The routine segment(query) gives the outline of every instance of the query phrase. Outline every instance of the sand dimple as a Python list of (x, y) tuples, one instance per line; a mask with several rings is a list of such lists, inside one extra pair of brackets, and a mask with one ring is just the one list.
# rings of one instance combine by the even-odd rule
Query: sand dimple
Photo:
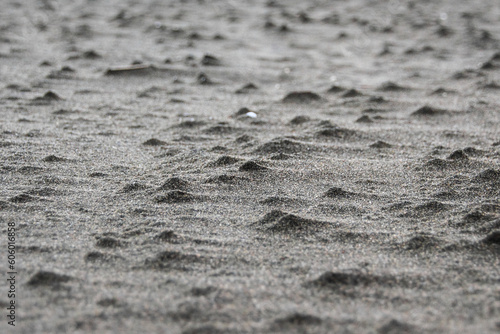
[(259, 172), (265, 171), (270, 169), (254, 161), (247, 161), (239, 167), (239, 171), (246, 172)]
[(59, 195), (63, 194), (63, 192), (51, 187), (42, 187), (40, 188), (35, 188), (30, 190), (26, 192), (26, 194), (36, 196), (47, 197)]
[(212, 286), (206, 286), (202, 287), (193, 287), (190, 291), (190, 293), (194, 296), (199, 297), (203, 296), (207, 296), (217, 291), (218, 290), (216, 287)]
[(303, 91), (301, 92), (292, 92), (286, 95), (282, 100), (285, 103), (307, 103), (323, 101), (323, 98), (319, 95), (313, 92), (307, 91)]
[(121, 192), (126, 193), (136, 192), (139, 191), (147, 189), (148, 187), (147, 185), (137, 182), (131, 182), (133, 183), (126, 184), (126, 185), (122, 187)]
[(108, 174), (107, 173), (99, 172), (93, 172), (89, 174), (88, 175), (88, 176), (93, 178), (104, 177), (108, 176)]
[(451, 207), (450, 205), (437, 201), (432, 200), (421, 204), (417, 205), (412, 208), (408, 209), (405, 214), (402, 214), (401, 217), (414, 217), (419, 218), (432, 217), (439, 214), (449, 211)]
[(241, 159), (230, 156), (225, 155), (218, 158), (218, 159), (208, 164), (209, 166), (214, 167), (221, 167), (223, 166), (232, 165), (240, 161)]
[(80, 113), (80, 111), (75, 109), (59, 109), (51, 113), (54, 115), (59, 115), (59, 116), (63, 115), (67, 115), (76, 114)]
[(61, 157), (59, 157), (55, 155), (50, 155), (43, 158), (42, 161), (47, 162), (62, 162), (66, 161), (66, 159)]
[(316, 279), (313, 280), (306, 283), (307, 287), (323, 288), (339, 292), (345, 292), (352, 288), (375, 285), (397, 286), (398, 281), (395, 277), (389, 276), (378, 276), (366, 273), (350, 272), (335, 272), (329, 271), (324, 273)]
[(393, 319), (388, 322), (377, 329), (377, 334), (414, 334), (419, 333), (418, 329), (415, 326)]
[(275, 138), (273, 140), (263, 144), (258, 147), (255, 151), (255, 153), (265, 154), (280, 153), (291, 154), (305, 152), (309, 151), (310, 147), (307, 145), (290, 139), (282, 138)]
[(436, 201), (431, 201), (424, 203), (413, 208), (417, 211), (422, 212), (440, 212), (445, 211), (449, 209), (449, 206), (440, 202)]
[(205, 258), (199, 255), (193, 254), (185, 254), (181, 252), (166, 250), (168, 251), (163, 251), (157, 254), (155, 257), (146, 259), (144, 263), (144, 267), (148, 269), (158, 269), (162, 270), (169, 269), (184, 270), (188, 270), (194, 264), (205, 261)]
[(37, 198), (27, 194), (23, 193), (9, 198), (9, 201), (15, 203), (26, 203), (30, 202), (38, 200), (37, 199)]
[(479, 86), (480, 89), (485, 90), (490, 90), (494, 91), (496, 90), (500, 90), (500, 84), (494, 81), (488, 81), (490, 82), (481, 83)]
[(448, 95), (449, 94), (456, 94), (456, 91), (447, 89), (442, 87), (439, 87), (430, 93), (430, 95), (439, 95), (444, 97)]
[(271, 160), (287, 160), (292, 158), (293, 157), (289, 154), (283, 153), (277, 153), (272, 155), (268, 158)]
[(65, 275), (60, 274), (49, 271), (38, 271), (32, 276), (26, 284), (33, 287), (45, 287), (49, 286), (56, 287), (63, 283), (69, 282), (73, 279), (71, 276)]
[(116, 307), (120, 306), (120, 303), (118, 299), (116, 298), (104, 298), (97, 301), (96, 304), (103, 307)]
[(224, 174), (220, 174), (222, 175), (213, 176), (208, 178), (205, 182), (206, 183), (211, 183), (220, 184), (218, 183), (227, 184), (234, 184), (238, 183), (242, 181), (247, 181), (248, 179), (247, 178), (234, 175)]
[(125, 260), (124, 258), (118, 255), (96, 251), (91, 251), (86, 254), (84, 258), (85, 262), (90, 263), (102, 263), (117, 264), (117, 263)]
[(184, 129), (197, 128), (205, 125), (208, 124), (204, 121), (192, 119), (188, 119), (190, 120), (184, 120), (177, 124), (172, 127), (176, 128), (180, 128)]
[(97, 52), (94, 50), (86, 50), (81, 54), (81, 58), (93, 60), (102, 58), (102, 55), (101, 55)]
[(95, 245), (100, 248), (115, 248), (123, 246), (124, 244), (123, 242), (115, 238), (111, 237), (102, 237), (98, 239)]
[(356, 195), (354, 192), (346, 191), (339, 187), (331, 187), (331, 188), (327, 190), (324, 194), (324, 197), (333, 198), (331, 199), (346, 198), (351, 198), (355, 196)]
[(382, 83), (377, 89), (380, 91), (389, 92), (398, 92), (411, 90), (407, 87), (404, 87), (391, 81), (390, 81)]
[(288, 123), (291, 125), (299, 125), (310, 121), (312, 119), (308, 116), (302, 115), (300, 115), (295, 117)]
[(423, 166), (416, 168), (418, 169), (439, 170), (443, 170), (456, 169), (456, 167), (460, 167), (455, 163), (460, 163), (464, 162), (465, 159), (451, 159), (445, 160), (438, 158), (428, 160)]
[(159, 187), (159, 190), (185, 190), (189, 188), (191, 184), (187, 181), (179, 177), (172, 177), (168, 179)]
[(345, 98), (352, 98), (364, 96), (364, 94), (359, 91), (355, 89), (349, 89), (349, 90), (342, 94), (341, 96)]
[(334, 94), (342, 92), (346, 90), (346, 88), (336, 85), (332, 85), (327, 91), (327, 93), (332, 93)]
[(499, 218), (487, 222), (479, 228), (478, 227), (478, 231), (485, 233), (489, 233), (496, 230), (500, 230), (500, 218)]
[(272, 232), (283, 232), (285, 233), (295, 231), (306, 231), (310, 229), (316, 229), (318, 226), (326, 224), (324, 222), (320, 222), (315, 220), (307, 219), (292, 214), (288, 214), (278, 219), (276, 223), (266, 229)]
[(197, 83), (201, 85), (211, 85), (216, 84), (204, 73), (199, 73), (197, 77)]
[(494, 231), (487, 235), (483, 240), (484, 243), (486, 244), (500, 246), (500, 230), (496, 230), (498, 231)]
[(143, 141), (143, 145), (148, 146), (157, 146), (166, 145), (166, 142), (158, 139), (156, 138), (152, 138), (148, 140), (144, 142)]
[(258, 88), (255, 84), (251, 83), (249, 83), (240, 88), (235, 91), (236, 94), (248, 94), (257, 90), (258, 90)]
[(350, 139), (358, 135), (358, 133), (354, 130), (349, 129), (336, 126), (332, 124), (328, 121), (323, 121), (318, 124), (318, 128), (321, 128), (315, 134), (317, 138), (321, 138)]
[(268, 197), (263, 200), (259, 201), (259, 203), (271, 206), (278, 205), (299, 205), (304, 203), (299, 199), (280, 196), (271, 196), (269, 197)]
[(56, 93), (52, 91), (47, 91), (43, 96), (34, 98), (33, 101), (34, 102), (47, 103), (64, 100), (61, 96)]
[(22, 166), (17, 169), (17, 172), (24, 174), (34, 174), (39, 173), (44, 171), (44, 168), (36, 166)]
[(322, 319), (316, 316), (304, 313), (294, 313), (289, 315), (282, 318), (279, 318), (273, 321), (273, 326), (271, 327), (275, 330), (283, 330), (283, 327), (296, 329), (301, 326), (314, 326), (322, 324)]
[(231, 331), (220, 328), (213, 325), (203, 325), (205, 326), (201, 326), (189, 328), (182, 331), (182, 334), (228, 334), (232, 333)]
[(261, 219), (260, 219), (258, 223), (262, 225), (267, 224), (273, 222), (286, 215), (288, 214), (284, 212), (279, 210), (272, 210), (272, 211), (268, 213)]
[(462, 218), (460, 221), (456, 222), (455, 226), (462, 228), (484, 230), (491, 230), (496, 224), (495, 219), (497, 222), (500, 215), (500, 206), (495, 204), (482, 204), (484, 205), (477, 206), (468, 211)]
[(292, 233), (298, 236), (316, 232), (318, 232), (330, 225), (329, 223), (312, 219), (302, 217), (277, 210), (273, 210), (265, 215), (263, 218), (256, 223), (257, 227), (267, 232), (288, 234)]
[(390, 144), (380, 140), (372, 144), (370, 144), (370, 147), (373, 148), (381, 149), (386, 148), (390, 148), (393, 146)]
[(209, 54), (205, 54), (202, 59), (201, 61), (201, 65), (206, 66), (221, 66), (222, 64), (222, 62), (218, 58), (214, 56)]
[(16, 209), (16, 205), (14, 204), (12, 204), (6, 201), (0, 200), (0, 211), (5, 210), (5, 211), (8, 210)]
[(178, 243), (183, 239), (177, 235), (174, 231), (170, 230), (165, 230), (156, 235), (155, 235), (154, 239), (163, 242), (174, 243)]
[(166, 195), (156, 197), (155, 200), (158, 203), (166, 203), (170, 204), (177, 203), (186, 203), (203, 200), (202, 199), (202, 197), (197, 195), (191, 194), (191, 193), (179, 190), (171, 190), (173, 191), (169, 191)]
[(212, 135), (225, 135), (233, 133), (237, 131), (238, 131), (238, 129), (229, 125), (225, 123), (222, 123), (215, 125), (203, 130), (204, 133)]
[(480, 183), (487, 183), (496, 184), (500, 183), (500, 170), (491, 169), (487, 169), (477, 174), (472, 180), (473, 182)]
[(364, 115), (360, 117), (356, 120), (356, 123), (372, 123), (374, 122), (372, 118), (371, 117), (367, 115)]
[(239, 118), (237, 117), (247, 116), (248, 113), (253, 112), (253, 111), (246, 107), (242, 107), (244, 108), (240, 108), (237, 112), (233, 114), (233, 117)]
[(428, 235), (423, 234), (419, 235), (413, 237), (401, 244), (402, 247), (407, 250), (418, 251), (432, 251), (437, 249), (443, 245), (443, 241), (436, 237)]
[(433, 116), (437, 116), (444, 115), (450, 113), (446, 110), (437, 108), (426, 105), (418, 109), (411, 114), (413, 116), (420, 116), (424, 117)]
[(454, 160), (467, 160), (468, 158), (467, 154), (463, 151), (465, 150), (457, 150), (453, 152), (447, 157), (447, 159)]

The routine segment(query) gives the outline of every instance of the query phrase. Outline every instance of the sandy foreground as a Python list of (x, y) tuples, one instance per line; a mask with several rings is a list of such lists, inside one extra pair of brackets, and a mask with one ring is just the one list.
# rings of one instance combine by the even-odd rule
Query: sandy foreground
[[(0, 333), (378, 333), (498, 333), (500, 329), (500, 10), (497, 0), (475, 1), (284, 1), (179, 1), (5, 0), (0, 7), (0, 202), (2, 287)], [(15, 227), (15, 298), (8, 297), (8, 227)], [(15, 328), (7, 323), (11, 300), (15, 300)]]

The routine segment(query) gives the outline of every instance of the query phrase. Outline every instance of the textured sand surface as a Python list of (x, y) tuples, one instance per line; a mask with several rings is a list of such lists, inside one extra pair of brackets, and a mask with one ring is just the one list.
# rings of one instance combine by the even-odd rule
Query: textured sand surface
[(500, 7), (496, 0), (476, 1), (200, 1), (90, 1), (3, 1), (0, 11), (0, 206), (2, 273), (6, 273), (7, 223), (17, 225), (18, 317), (15, 330), (6, 324), (7, 285), (1, 284), (2, 333), (381, 333), (499, 333), (500, 325)]

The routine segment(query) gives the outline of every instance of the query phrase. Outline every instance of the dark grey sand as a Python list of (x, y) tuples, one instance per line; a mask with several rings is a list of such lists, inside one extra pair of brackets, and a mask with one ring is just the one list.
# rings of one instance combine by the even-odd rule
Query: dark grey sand
[[(5, 0), (0, 7), (0, 219), (2, 226), (2, 281), (6, 271), (7, 223), (17, 225), (17, 333), (496, 333), (500, 331), (500, 7), (496, 0), (476, 1), (190, 1), (25, 1)], [(7, 286), (4, 281), (0, 298), (2, 311), (1, 333), (15, 332), (6, 322)]]

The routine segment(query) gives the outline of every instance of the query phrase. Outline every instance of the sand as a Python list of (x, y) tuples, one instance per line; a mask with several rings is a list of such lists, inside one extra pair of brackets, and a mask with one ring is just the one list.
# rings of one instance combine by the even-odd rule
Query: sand
[(11, 1), (5, 1), (0, 12), (0, 203), (2, 278), (7, 278), (7, 224), (16, 225), (16, 328), (7, 325), (8, 283), (1, 283), (2, 333), (436, 333), (499, 333), (500, 327), (500, 9), (496, 1), (271, 1), (111, 1)]

